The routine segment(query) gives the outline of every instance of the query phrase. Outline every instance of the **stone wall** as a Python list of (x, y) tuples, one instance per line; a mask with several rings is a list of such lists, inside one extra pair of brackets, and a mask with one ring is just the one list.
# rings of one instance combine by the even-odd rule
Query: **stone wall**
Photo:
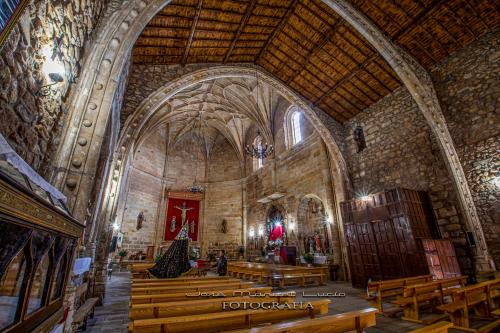
[[(295, 146), (287, 147), (284, 143), (284, 125), (285, 113), (288, 107), (283, 106), (275, 113), (275, 139), (276, 151), (275, 158), (265, 160), (264, 167), (253, 172), (250, 159), (248, 159), (246, 169), (248, 173), (246, 187), (247, 191), (246, 196), (247, 230), (254, 229), (256, 239), (247, 238), (251, 254), (258, 255), (260, 251), (256, 246), (259, 229), (265, 229), (266, 214), (273, 204), (283, 210), (285, 214), (285, 228), (289, 229), (291, 224), (295, 224), (295, 229), (293, 234), (288, 229), (290, 245), (298, 244), (298, 230), (302, 230), (301, 226), (296, 224), (301, 223), (298, 214), (301, 201), (306, 197), (313, 196), (319, 198), (327, 213), (331, 218), (334, 206), (332, 197), (333, 189), (329, 167), (328, 154), (324, 143), (304, 116), (303, 128), (304, 140)], [(340, 246), (338, 235), (337, 225), (330, 225), (328, 236), (333, 245), (333, 258), (336, 263), (341, 263)], [(283, 197), (267, 204), (259, 203), (258, 200), (275, 192), (285, 193)], [(259, 244), (264, 245), (264, 239), (260, 239)], [(322, 237), (325, 237), (323, 230), (321, 229)]]
[[(31, 0), (19, 22), (14, 28), (0, 52), (0, 131), (19, 155), (38, 171), (44, 173), (44, 169), (57, 149), (58, 139), (65, 115), (64, 101), (72, 82), (78, 78), (85, 44), (91, 39), (91, 35), (108, 1), (96, 0), (78, 0), (69, 2), (61, 0), (45, 0), (39, 1)], [(59, 66), (64, 77), (64, 82), (51, 86), (49, 96), (40, 96), (39, 91), (42, 86), (51, 83), (47, 75), (54, 66)], [(55, 55), (54, 60), (47, 59)]]
[(465, 172), (476, 206), (490, 252), (495, 261), (496, 267), (500, 267), (500, 177), (500, 103), (500, 28), (453, 55), (431, 71), (447, 123)]
[[(134, 158), (129, 174), (124, 207), (117, 214), (121, 229), (124, 234), (123, 248), (133, 254), (141, 251), (145, 253), (148, 246), (168, 246), (169, 242), (163, 240), (165, 222), (166, 194), (168, 190), (183, 191), (195, 181), (205, 186), (205, 195), (200, 207), (200, 228), (199, 241), (193, 244), (200, 246), (204, 256), (211, 249), (221, 246), (232, 248), (234, 253), (242, 243), (242, 192), (241, 167), (237, 156), (227, 140), (219, 137), (206, 160), (206, 153), (197, 136), (190, 133), (183, 136), (176, 142), (168, 146), (168, 131), (164, 128), (156, 133), (152, 133), (139, 148)], [(136, 229), (137, 215), (143, 211), (146, 221), (140, 230)], [(227, 233), (222, 232), (221, 225), (223, 218), (227, 221)]]
[[(465, 225), (461, 219), (454, 189), (437, 144), (425, 120), (407, 90), (402, 87), (358, 115), (345, 124), (346, 140), (346, 156), (354, 189), (353, 197), (385, 190), (400, 186), (429, 192), (442, 237), (453, 239), (463, 269), (469, 269), (471, 264), (464, 233)], [(498, 217), (499, 213), (499, 190), (493, 183), (495, 172), (498, 177), (499, 163), (498, 155), (500, 119), (498, 112), (500, 84), (498, 77), (500, 53), (499, 48), (498, 30), (455, 54), (431, 70), (441, 105), (471, 188), (490, 249), (496, 259), (496, 266), (500, 265), (500, 250)], [(357, 153), (352, 131), (359, 124), (363, 126), (367, 147), (363, 152)]]
[[(346, 141), (347, 162), (354, 192), (351, 196), (356, 197), (400, 187), (429, 192), (438, 226), (443, 237), (453, 239), (456, 246), (457, 254), (462, 260), (462, 267), (467, 269), (471, 267), (466, 250), (464, 226), (460, 219), (458, 205), (452, 183), (443, 161), (438, 147), (423, 116), (406, 88), (402, 87), (356, 116), (345, 125), (347, 134)], [(362, 152), (358, 153), (353, 134), (354, 129), (358, 125), (362, 125), (367, 146)]]

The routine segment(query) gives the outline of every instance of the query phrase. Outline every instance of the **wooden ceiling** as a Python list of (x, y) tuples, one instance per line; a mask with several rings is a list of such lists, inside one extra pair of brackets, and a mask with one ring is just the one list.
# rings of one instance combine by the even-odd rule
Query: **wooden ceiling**
[[(142, 33), (133, 50), (133, 63), (150, 64), (233, 63), (255, 63), (271, 73), (304, 97), (339, 121), (344, 122), (399, 87), (400, 81), (390, 67), (359, 33), (320, 0), (174, 0), (152, 19)], [(423, 65), (428, 68), (500, 25), (499, 3), (495, 0), (350, 0), (352, 4), (366, 15), (395, 42), (411, 54)]]

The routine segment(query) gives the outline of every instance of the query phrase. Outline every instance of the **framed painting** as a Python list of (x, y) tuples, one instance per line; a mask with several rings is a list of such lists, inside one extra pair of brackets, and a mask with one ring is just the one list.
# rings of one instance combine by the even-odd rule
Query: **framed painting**
[(14, 27), (22, 13), (29, 1), (30, 0), (0, 0), (0, 49), (3, 47), (4, 43), (13, 27)]

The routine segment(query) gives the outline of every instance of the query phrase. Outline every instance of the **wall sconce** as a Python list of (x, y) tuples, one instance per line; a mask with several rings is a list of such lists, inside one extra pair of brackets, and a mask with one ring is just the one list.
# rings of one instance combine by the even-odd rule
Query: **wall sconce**
[(366, 202), (370, 201), (370, 196), (368, 195), (364, 195), (360, 197), (360, 200)]
[(250, 238), (254, 238), (255, 236), (255, 230), (253, 226), (251, 228), (250, 226), (249, 232), (249, 236)]
[(259, 225), (258, 231), (258, 235), (261, 236), (265, 235), (264, 234), (264, 229), (263, 225)]
[(294, 231), (295, 229), (295, 223), (292, 221), (291, 220), (288, 224), (289, 229), (290, 231)]
[(120, 229), (120, 225), (116, 222), (114, 222), (112, 226), (114, 231), (118, 231)]
[(51, 91), (50, 87), (64, 81), (64, 76), (65, 70), (63, 65), (60, 61), (56, 60), (56, 51), (49, 46), (50, 45), (45, 45), (42, 49), (42, 53), (45, 58), (42, 69), (48, 80), (50, 84), (42, 86), (37, 93), (38, 96), (46, 96), (50, 95)]

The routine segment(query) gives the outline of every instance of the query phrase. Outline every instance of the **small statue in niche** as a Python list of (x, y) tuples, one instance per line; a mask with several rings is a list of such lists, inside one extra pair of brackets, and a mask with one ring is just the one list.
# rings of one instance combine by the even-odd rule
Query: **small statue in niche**
[(136, 230), (140, 230), (142, 228), (143, 224), (143, 223), (145, 220), (144, 214), (142, 210), (137, 217), (137, 221)]
[(363, 128), (362, 129), (361, 125), (357, 125), (355, 129), (354, 130), (354, 139), (356, 143), (357, 147), (357, 153), (359, 153), (363, 151), (366, 147), (366, 142), (365, 140)]
[(321, 237), (318, 230), (317, 232), (316, 230), (314, 237), (316, 252), (323, 252), (322, 250), (322, 246)]
[(173, 217), (170, 224), (170, 232), (175, 232), (176, 226), (176, 218), (174, 215)]
[(195, 230), (195, 224), (194, 220), (192, 220), (189, 225), (191, 235), (192, 234), (194, 234)]
[(221, 223), (220, 230), (220, 232), (226, 234), (228, 230), (227, 222), (226, 219), (223, 219)]

